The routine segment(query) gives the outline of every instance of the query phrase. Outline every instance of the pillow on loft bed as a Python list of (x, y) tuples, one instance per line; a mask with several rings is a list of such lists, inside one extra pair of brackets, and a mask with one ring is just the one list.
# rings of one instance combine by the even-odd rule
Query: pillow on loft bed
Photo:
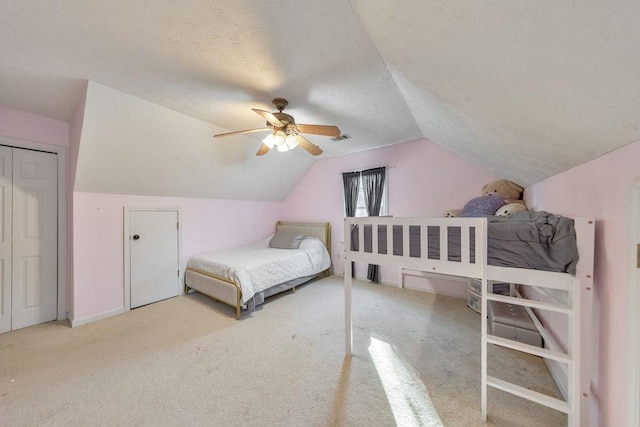
[(460, 215), (460, 217), (482, 217), (495, 215), (495, 213), (504, 203), (506, 199), (499, 196), (487, 195), (489, 196), (482, 196), (469, 200), (464, 206)]
[(290, 231), (286, 231), (278, 230), (274, 235), (269, 242), (269, 248), (290, 249), (298, 249), (300, 243), (304, 237), (304, 235)]

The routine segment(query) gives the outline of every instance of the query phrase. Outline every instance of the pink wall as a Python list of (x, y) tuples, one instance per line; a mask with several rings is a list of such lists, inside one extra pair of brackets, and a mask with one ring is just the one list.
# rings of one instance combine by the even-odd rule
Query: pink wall
[(66, 122), (33, 114), (15, 110), (0, 106), (0, 134), (8, 137), (38, 142), (63, 146), (67, 147), (69, 143), (69, 124)]
[(190, 256), (201, 251), (224, 249), (254, 242), (273, 233), (277, 221), (281, 219), (282, 203), (180, 198), (83, 193), (75, 192), (74, 196), (74, 295), (73, 312), (74, 322), (108, 313), (124, 306), (124, 241), (123, 237), (124, 223), (123, 207), (180, 207), (182, 214), (182, 242), (183, 246), (181, 272)]
[[(342, 244), (343, 202), (343, 189), (341, 172), (364, 169), (384, 165), (391, 166), (388, 177), (389, 191), (389, 214), (396, 216), (414, 216), (419, 215), (440, 216), (449, 208), (460, 208), (470, 199), (480, 195), (482, 185), (496, 179), (493, 175), (471, 162), (434, 143), (424, 140), (415, 141), (338, 157), (325, 159), (316, 162), (285, 200), (283, 214), (286, 220), (330, 221), (332, 226), (332, 259), (335, 272), (341, 274), (343, 270), (342, 254), (344, 249)], [(382, 281), (397, 282), (397, 271), (388, 267), (381, 267)]]
[(627, 369), (628, 326), (629, 266), (631, 189), (633, 183), (640, 181), (640, 142), (636, 142), (592, 161), (526, 188), (525, 193), (527, 203), (531, 208), (572, 216), (596, 217), (596, 245), (594, 278), (595, 300), (594, 314), (596, 325), (593, 335), (596, 359), (593, 375), (593, 391), (599, 407), (599, 426), (626, 426), (626, 396), (628, 376)]

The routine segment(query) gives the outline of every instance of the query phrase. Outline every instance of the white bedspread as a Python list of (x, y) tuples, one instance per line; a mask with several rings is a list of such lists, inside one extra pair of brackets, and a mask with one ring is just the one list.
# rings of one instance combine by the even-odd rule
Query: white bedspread
[(307, 237), (302, 240), (298, 249), (277, 249), (268, 247), (269, 238), (255, 244), (229, 250), (202, 253), (194, 256), (188, 262), (187, 267), (231, 279), (240, 285), (242, 292), (242, 300), (243, 304), (252, 298), (254, 294), (281, 283), (298, 278), (317, 274), (329, 268), (331, 262), (327, 249), (319, 239), (312, 237)]

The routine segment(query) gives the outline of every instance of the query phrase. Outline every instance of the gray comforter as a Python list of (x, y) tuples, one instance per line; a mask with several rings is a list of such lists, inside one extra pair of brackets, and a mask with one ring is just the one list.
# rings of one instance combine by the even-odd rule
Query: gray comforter
[[(518, 212), (508, 217), (488, 216), (488, 265), (533, 269), (575, 274), (578, 257), (573, 219), (555, 215), (542, 211)], [(460, 261), (460, 227), (448, 227), (448, 261)], [(439, 227), (428, 227), (428, 259), (439, 259)], [(410, 257), (421, 257), (420, 226), (411, 226), (409, 235), (410, 241)], [(403, 247), (403, 239), (401, 226), (394, 226), (393, 235), (393, 255), (402, 255)], [(386, 225), (378, 228), (379, 253), (387, 253), (386, 236)], [(371, 252), (371, 227), (364, 226), (365, 251)], [(352, 249), (358, 250), (358, 228), (352, 230)], [(474, 262), (474, 239), (471, 235), (471, 261)]]

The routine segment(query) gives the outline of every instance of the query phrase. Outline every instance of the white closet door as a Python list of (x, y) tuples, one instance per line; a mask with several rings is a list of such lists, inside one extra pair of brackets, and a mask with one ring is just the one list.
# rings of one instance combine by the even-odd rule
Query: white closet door
[(12, 222), (12, 147), (0, 146), (0, 332), (6, 332), (11, 330), (11, 295), (12, 293), (11, 274), (12, 230), (11, 226)]
[(179, 295), (180, 287), (179, 273), (178, 226), (178, 211), (153, 211), (138, 210), (130, 212), (130, 228), (131, 234), (129, 242), (130, 246), (130, 305), (131, 309)]
[(12, 326), (13, 330), (53, 320), (57, 318), (57, 158), (55, 154), (28, 150), (14, 149), (13, 154), (13, 211)]

